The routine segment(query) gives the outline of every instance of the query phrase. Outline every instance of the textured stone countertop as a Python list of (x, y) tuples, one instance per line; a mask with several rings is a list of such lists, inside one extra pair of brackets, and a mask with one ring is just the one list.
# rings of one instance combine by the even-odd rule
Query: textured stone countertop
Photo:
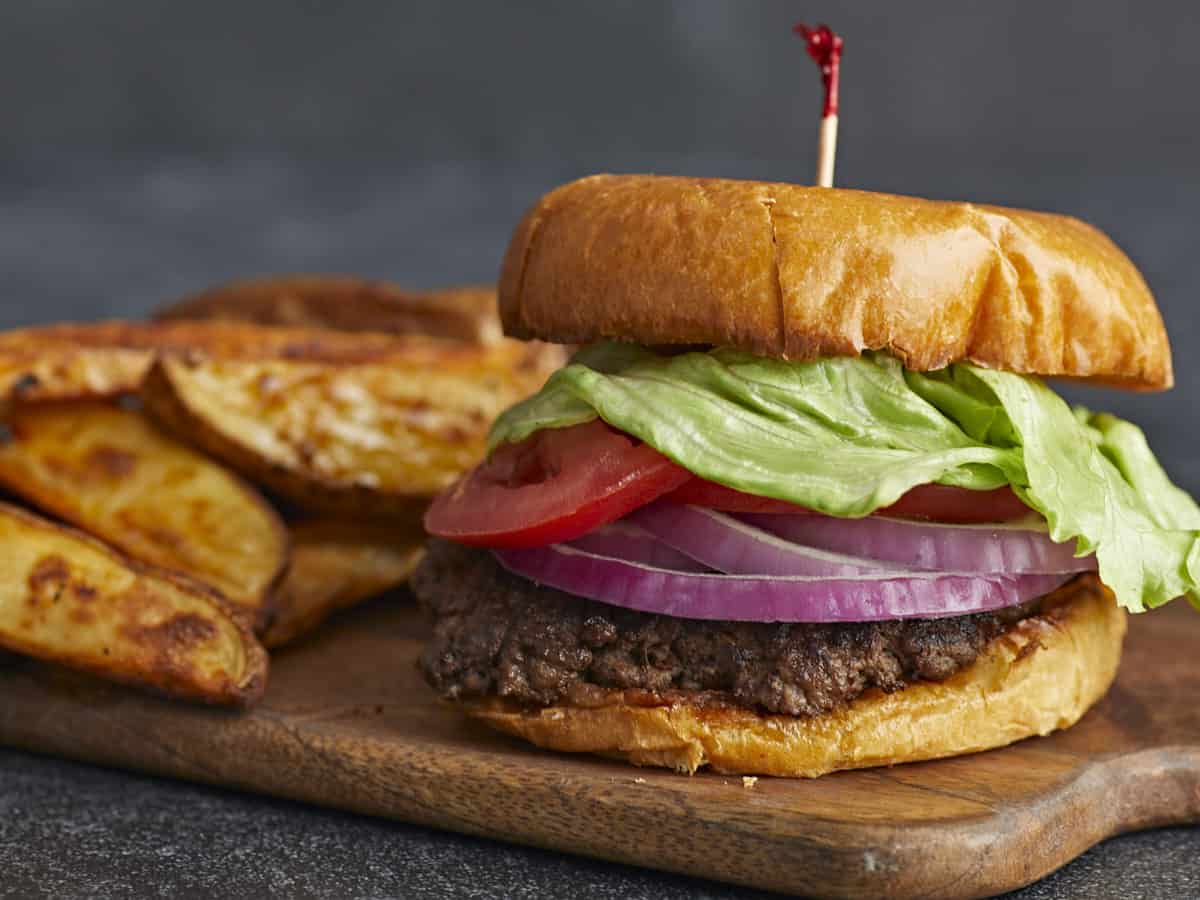
[[(578, 173), (579, 162), (529, 171), (491, 170), (466, 162), (403, 171), (261, 159), (232, 162), (161, 161), (89, 162), (0, 166), (0, 327), (60, 319), (142, 314), (157, 303), (225, 278), (272, 271), (341, 271), (394, 279), (416, 287), (491, 278), (514, 218), (537, 192)], [(254, 797), (0, 750), (0, 897), (316, 897), (645, 898), (761, 896), (752, 891)], [(1164, 308), (1178, 351), (1200, 320), (1193, 294), (1200, 277), (1194, 218), (1200, 196), (1196, 181), (1150, 175), (1110, 177), (1098, 193), (1094, 178), (1060, 175), (1037, 184), (1005, 178), (1003, 172), (939, 176), (943, 196), (967, 196), (982, 183), (995, 201), (1071, 210), (1112, 229), (1145, 270)], [(1200, 896), (1200, 829), (1175, 828), (1121, 837), (1104, 843), (1018, 897), (1160, 898)], [(1193, 413), (1200, 366), (1192, 353), (1176, 353), (1177, 391), (1154, 397), (1104, 395), (1104, 404), (1143, 423), (1168, 470), (1192, 492), (1200, 490), (1200, 428)], [(777, 170), (725, 160), (665, 160), (659, 170), (773, 177)]]
[[(219, 897), (228, 900), (276, 898), (534, 898), (551, 897), (668, 900), (675, 898), (743, 898), (772, 896), (757, 891), (435, 831), (279, 801), (0, 750), (0, 896), (27, 898)], [(1192, 898), (1200, 896), (1200, 830), (1175, 828), (1124, 836), (1104, 842), (1049, 878), (1011, 896), (1025, 900), (1056, 898)]]

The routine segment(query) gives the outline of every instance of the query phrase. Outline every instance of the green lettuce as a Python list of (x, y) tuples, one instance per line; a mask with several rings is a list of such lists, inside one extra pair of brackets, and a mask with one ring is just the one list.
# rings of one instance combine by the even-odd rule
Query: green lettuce
[(885, 353), (796, 364), (723, 349), (664, 357), (632, 344), (603, 343), (584, 349), (537, 394), (505, 412), (493, 426), (489, 447), (522, 440), (540, 430), (581, 424), (598, 418), (640, 439), (698, 476), (745, 492), (792, 502), (838, 517), (861, 517), (892, 503), (917, 484), (938, 483), (982, 491), (1010, 484), (1022, 500), (1045, 517), (1052, 539), (1075, 542), (1077, 555), (1096, 553), (1101, 576), (1122, 606), (1137, 613), (1183, 595), (1200, 596), (1200, 507), (1167, 478), (1137, 427), (1107, 414), (1071, 408), (1038, 379), (959, 363), (935, 373), (911, 373)]

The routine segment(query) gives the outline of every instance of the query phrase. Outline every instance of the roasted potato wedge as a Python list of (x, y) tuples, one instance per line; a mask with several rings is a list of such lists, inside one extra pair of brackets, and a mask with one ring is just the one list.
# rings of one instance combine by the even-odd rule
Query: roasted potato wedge
[[(457, 342), (395, 338), (407, 342), (409, 351), (380, 361), (334, 364), (282, 357), (252, 362), (234, 359), (163, 356), (146, 378), (142, 395), (145, 406), (169, 430), (303, 509), (333, 514), (407, 518), (482, 457), (488, 428), (496, 414), (539, 387), (549, 371), (536, 349), (528, 351), (511, 341), (485, 349)], [(346, 338), (372, 337), (344, 334)]]
[(500, 347), (479, 348), (459, 342), (447, 342), (421, 336), (342, 332), (333, 330), (257, 326), (240, 321), (186, 321), (142, 322), (115, 321), (35, 327), (0, 333), (0, 406), (18, 402), (115, 396), (136, 391), (158, 355), (250, 360), (291, 359), (336, 363), (386, 363), (393, 359), (435, 360), (444, 352), (506, 359), (517, 368), (548, 371), (562, 364), (563, 356), (560, 347), (504, 341)]
[(405, 582), (423, 555), (424, 534), (418, 522), (379, 524), (330, 520), (310, 520), (292, 525), (292, 554), (291, 563), (277, 593), (276, 615), (262, 642), (269, 648), (275, 649), (307, 635), (335, 612), (400, 586)]
[(5, 562), (0, 571), (0, 647), (81, 670), (109, 679), (175, 696), (215, 704), (246, 706), (257, 700), (265, 689), (268, 657), (239, 613), (207, 588), (184, 577), (158, 571), (129, 560), (94, 539), (5, 504), (0, 504), (0, 542)]
[[(77, 343), (69, 333), (74, 326), (51, 326), (0, 333), (0, 406), (22, 401), (86, 397), (109, 397), (136, 390), (153, 360), (153, 354), (144, 350), (116, 345)], [(108, 333), (100, 332), (97, 337), (109, 337)]]
[(155, 317), (161, 320), (234, 320), (270, 325), (331, 328), (346, 331), (364, 331), (425, 335), (463, 340), (491, 345), (503, 339), (494, 286), (469, 286), (429, 292), (408, 292), (390, 283), (337, 275), (297, 274), (246, 279), (223, 284), (186, 298), (159, 310)]
[(258, 623), (265, 624), (272, 592), (288, 561), (288, 535), (279, 515), (255, 490), (219, 465), (162, 432), (138, 412), (96, 399), (14, 406), (3, 420), (8, 432), (0, 443), (0, 485), (34, 506), (83, 529), (141, 562), (186, 574), (214, 588), (231, 601), (252, 611)]
[(438, 492), (481, 456), (487, 425), (500, 410), (536, 389), (563, 360), (561, 348), (508, 341), (486, 346), (426, 337), (259, 326), (241, 322), (176, 321), (149, 323), (114, 322), (29, 329), (0, 335), (0, 410), (21, 401), (75, 399), (129, 393), (145, 386), (148, 371), (160, 360), (155, 385), (144, 390), (148, 406), (179, 435), (301, 506), (324, 511), (409, 516), (414, 504)]

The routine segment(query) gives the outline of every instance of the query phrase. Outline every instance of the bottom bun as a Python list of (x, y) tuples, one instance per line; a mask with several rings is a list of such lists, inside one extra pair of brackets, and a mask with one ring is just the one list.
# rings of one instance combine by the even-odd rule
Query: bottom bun
[(918, 682), (890, 695), (872, 689), (838, 712), (811, 718), (759, 714), (749, 709), (675, 700), (659, 705), (630, 703), (623, 691), (614, 690), (597, 706), (528, 708), (499, 697), (464, 703), (465, 712), (500, 730), (549, 749), (616, 756), (638, 765), (664, 766), (689, 774), (706, 765), (721, 773), (814, 777), (838, 770), (871, 767), (954, 756), (998, 747), (1073, 725), (1109, 688), (1117, 672), (1126, 625), (1125, 613), (1093, 575), (1079, 577), (1045, 599), (1040, 614), (1020, 622), (990, 642), (973, 664), (942, 682)]

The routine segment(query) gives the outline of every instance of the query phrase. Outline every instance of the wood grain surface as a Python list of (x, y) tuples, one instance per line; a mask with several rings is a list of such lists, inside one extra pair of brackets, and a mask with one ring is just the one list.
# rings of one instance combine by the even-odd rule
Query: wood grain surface
[(278, 655), (265, 703), (247, 714), (232, 713), (161, 701), (32, 663), (0, 667), (0, 742), (21, 748), (279, 796), (447, 829), (781, 891), (827, 896), (958, 897), (990, 895), (1034, 881), (1104, 838), (1120, 832), (1200, 819), (1200, 616), (1182, 604), (1133, 619), (1121, 673), (1107, 699), (1067, 732), (970, 757), (834, 775), (811, 781), (762, 778), (749, 787), (736, 777), (703, 774), (691, 777), (593, 759), (549, 754), (492, 732), (437, 704), (413, 668), (424, 625), (403, 594), (342, 617), (315, 639)]

